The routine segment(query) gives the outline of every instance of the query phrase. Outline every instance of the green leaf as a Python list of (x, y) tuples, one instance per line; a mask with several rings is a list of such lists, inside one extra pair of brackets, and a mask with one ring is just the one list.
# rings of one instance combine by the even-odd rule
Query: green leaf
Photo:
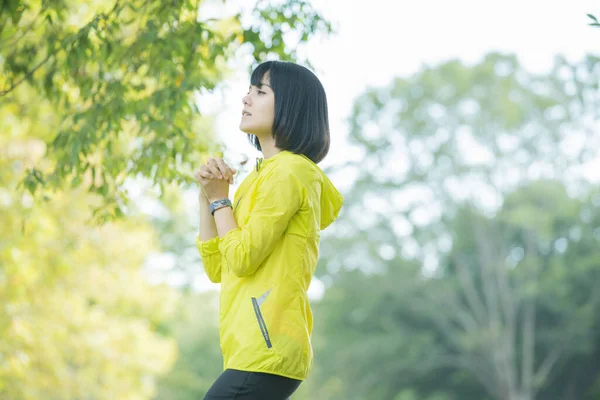
[(81, 181), (81, 180), (80, 176), (76, 176), (72, 181), (71, 187), (74, 188), (80, 185)]

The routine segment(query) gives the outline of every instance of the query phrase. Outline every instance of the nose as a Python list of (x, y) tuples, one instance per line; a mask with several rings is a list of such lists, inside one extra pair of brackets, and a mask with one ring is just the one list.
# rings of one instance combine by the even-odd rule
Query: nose
[(250, 95), (248, 94), (246, 95), (242, 98), (242, 101), (245, 106), (248, 105), (248, 106), (251, 105), (250, 99)]

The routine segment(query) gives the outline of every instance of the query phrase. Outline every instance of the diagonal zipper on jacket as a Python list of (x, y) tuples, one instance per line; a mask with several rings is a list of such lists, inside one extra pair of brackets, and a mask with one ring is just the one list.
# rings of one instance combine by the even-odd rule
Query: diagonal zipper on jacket
[(268, 348), (271, 348), (272, 346), (267, 328), (259, 306), (258, 300), (252, 296), (252, 300), (254, 311), (256, 315), (260, 329), (265, 341)]

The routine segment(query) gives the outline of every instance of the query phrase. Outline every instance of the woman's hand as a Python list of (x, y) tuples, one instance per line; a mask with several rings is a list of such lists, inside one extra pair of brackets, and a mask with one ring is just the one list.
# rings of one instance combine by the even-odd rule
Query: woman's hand
[(235, 168), (230, 168), (221, 158), (212, 158), (207, 159), (207, 163), (202, 165), (199, 170), (194, 173), (195, 178), (200, 184), (200, 192), (199, 199), (210, 202), (224, 198), (228, 198), (229, 192), (229, 185), (233, 183), (233, 177), (236, 172)]

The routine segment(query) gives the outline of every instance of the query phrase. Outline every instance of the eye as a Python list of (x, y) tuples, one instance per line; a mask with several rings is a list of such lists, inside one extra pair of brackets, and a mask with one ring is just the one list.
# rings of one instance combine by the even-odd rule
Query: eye
[(259, 95), (263, 95), (267, 93), (266, 92), (259, 90), (257, 90), (257, 92)]

